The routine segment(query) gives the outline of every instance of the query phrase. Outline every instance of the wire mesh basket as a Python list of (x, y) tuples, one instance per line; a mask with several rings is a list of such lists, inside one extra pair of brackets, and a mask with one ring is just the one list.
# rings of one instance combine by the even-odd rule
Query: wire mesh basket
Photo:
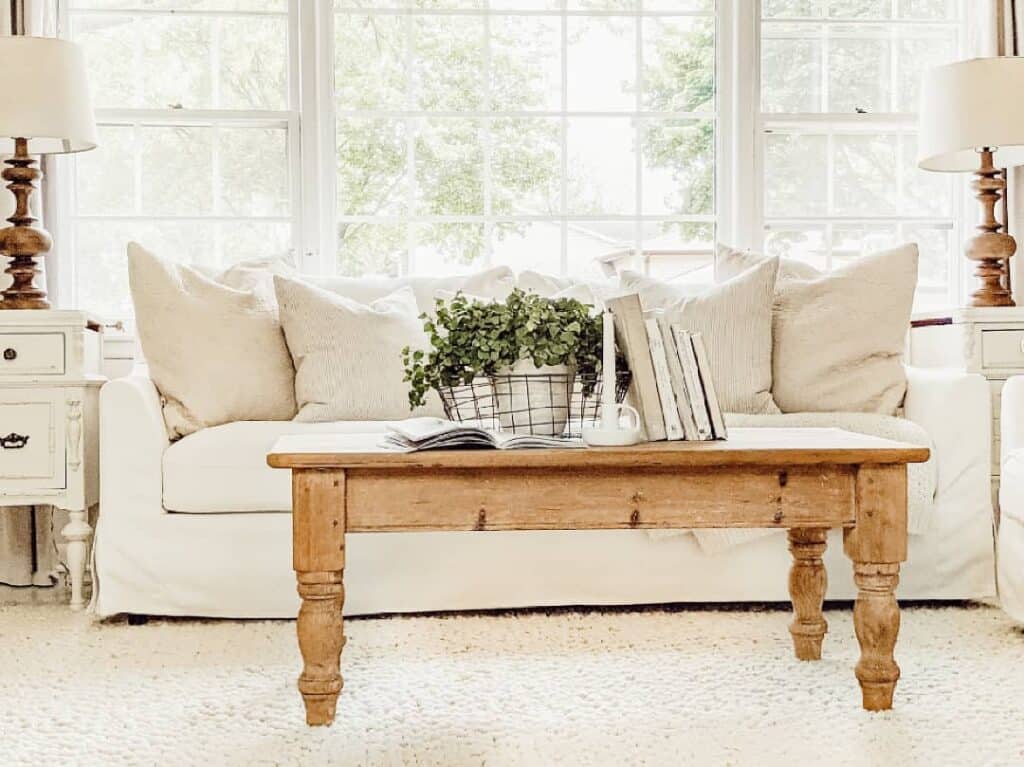
[[(603, 384), (600, 374), (554, 373), (550, 374), (513, 374), (479, 377), (469, 384), (439, 387), (439, 391), (447, 418), (459, 422), (472, 422), (485, 428), (544, 436), (579, 437), (584, 427), (594, 426), (599, 418)], [(624, 400), (631, 381), (631, 372), (617, 371), (615, 399), (619, 404)]]

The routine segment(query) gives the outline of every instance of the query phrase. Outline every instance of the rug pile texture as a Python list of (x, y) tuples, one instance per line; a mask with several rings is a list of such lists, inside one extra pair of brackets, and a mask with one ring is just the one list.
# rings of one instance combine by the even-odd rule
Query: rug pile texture
[(336, 723), (330, 728), (307, 729), (295, 683), (299, 661), (292, 622), (157, 620), (135, 627), (120, 621), (96, 623), (59, 605), (0, 606), (0, 763), (12, 765), (498, 765), (1024, 765), (1024, 632), (995, 608), (906, 608), (897, 656), (903, 672), (893, 711), (873, 715), (862, 710), (853, 668), (858, 653), (849, 609), (826, 611), (830, 629), (821, 663), (801, 663), (792, 658), (786, 612), (778, 610), (570, 610), (434, 617), (397, 617), (346, 621), (349, 640), (342, 659), (345, 682)]

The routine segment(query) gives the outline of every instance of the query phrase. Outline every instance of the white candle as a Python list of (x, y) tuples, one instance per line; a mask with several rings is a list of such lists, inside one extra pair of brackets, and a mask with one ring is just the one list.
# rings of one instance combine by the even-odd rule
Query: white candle
[(614, 320), (612, 311), (604, 311), (603, 316), (603, 349), (602, 372), (602, 428), (617, 428), (617, 416), (613, 422), (609, 424), (608, 420), (614, 410), (616, 381), (615, 357)]

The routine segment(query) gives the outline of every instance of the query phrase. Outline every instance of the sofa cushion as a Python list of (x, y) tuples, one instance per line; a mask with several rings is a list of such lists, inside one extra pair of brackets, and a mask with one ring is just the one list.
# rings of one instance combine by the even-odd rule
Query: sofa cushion
[(385, 431), (385, 422), (338, 422), (304, 423), (292, 421), (251, 421), (231, 423), (198, 431), (171, 445), (163, 455), (163, 505), (168, 511), (189, 513), (272, 512), (291, 511), (291, 483), (289, 471), (269, 468), (265, 457), (280, 436), (310, 434), (349, 434), (355, 442), (377, 443)]

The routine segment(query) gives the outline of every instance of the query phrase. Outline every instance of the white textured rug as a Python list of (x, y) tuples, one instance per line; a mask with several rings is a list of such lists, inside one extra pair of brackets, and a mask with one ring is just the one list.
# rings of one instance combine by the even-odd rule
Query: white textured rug
[(10, 765), (306, 765), (456, 765), (634, 764), (679, 765), (1007, 765), (1024, 763), (1024, 633), (994, 608), (914, 608), (905, 610), (897, 656), (903, 670), (894, 712), (864, 713), (852, 669), (857, 655), (849, 610), (830, 611), (824, 661), (804, 664), (793, 659), (783, 611), (596, 611), (349, 620), (343, 666), (346, 682), (334, 727), (307, 729), (295, 682), (299, 661), (292, 622), (155, 621), (134, 627), (121, 622), (99, 624), (55, 606), (0, 607), (0, 764)]

